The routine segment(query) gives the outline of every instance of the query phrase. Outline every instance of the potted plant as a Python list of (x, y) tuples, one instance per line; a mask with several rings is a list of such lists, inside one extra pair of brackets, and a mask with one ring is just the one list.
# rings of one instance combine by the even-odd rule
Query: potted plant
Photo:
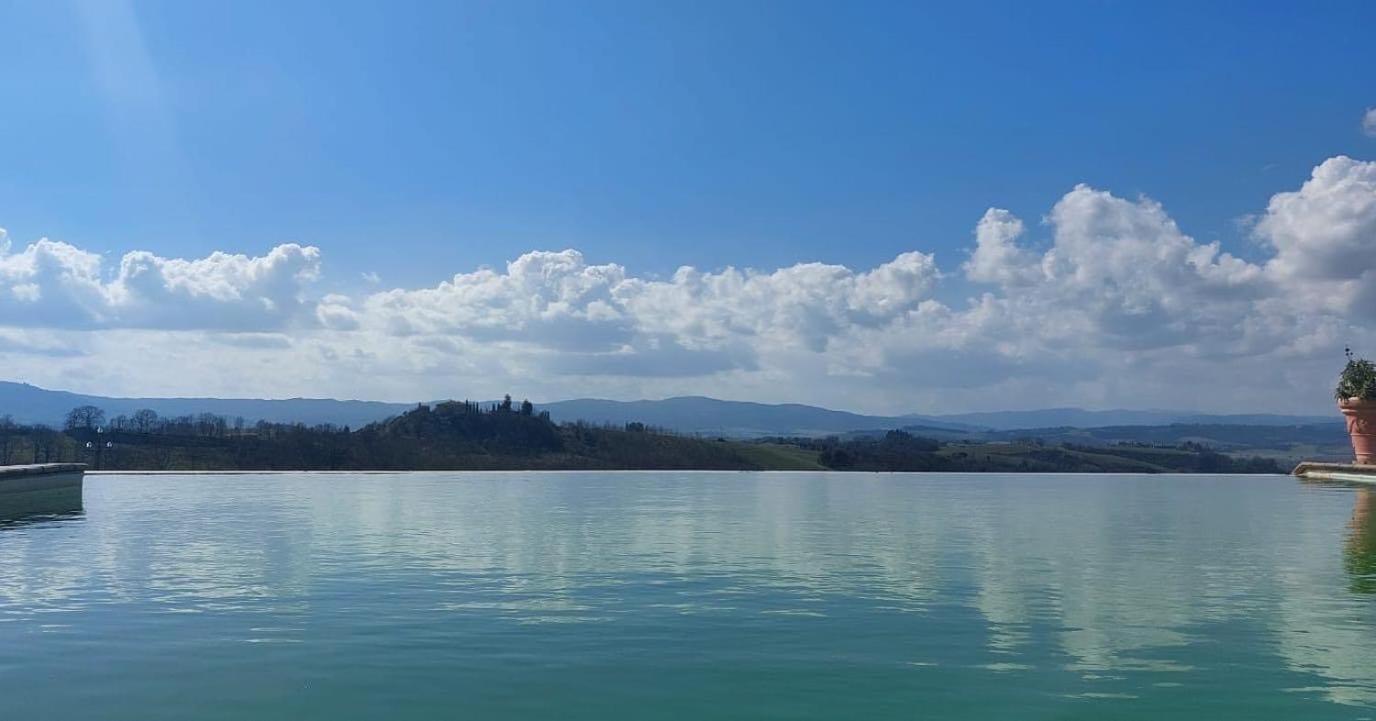
[(1345, 417), (1347, 427), (1358, 464), (1376, 464), (1376, 362), (1354, 357), (1351, 349), (1346, 349), (1347, 363), (1340, 376), (1335, 393), (1339, 408)]

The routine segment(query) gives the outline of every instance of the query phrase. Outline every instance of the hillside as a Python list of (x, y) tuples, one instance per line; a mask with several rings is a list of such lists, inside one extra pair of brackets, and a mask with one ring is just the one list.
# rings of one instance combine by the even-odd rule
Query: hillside
[(0, 422), (0, 464), (75, 461), (103, 469), (160, 470), (454, 470), (477, 469), (656, 469), (779, 470), (818, 469), (815, 452), (793, 447), (705, 439), (653, 432), (640, 423), (610, 428), (579, 423), (557, 424), (545, 413), (536, 413), (531, 405), (506, 402), (494, 406), (455, 402), (417, 406), (400, 415), (353, 430), (342, 426), (260, 423), (242, 426), (212, 414), (154, 419), (137, 427), (131, 418), (102, 419), (63, 431)]
[(1169, 446), (1144, 446), (1122, 445), (1085, 446), (1067, 443), (1054, 445), (1032, 440), (1013, 442), (944, 442), (912, 435), (903, 431), (890, 431), (881, 436), (813, 441), (799, 440), (799, 446), (818, 450), (820, 463), (837, 470), (900, 471), (1111, 473), (1282, 473), (1286, 469), (1271, 458), (1235, 457), (1195, 445)]
[[(902, 429), (911, 434), (951, 442), (976, 443), (1004, 443), (1034, 440), (1047, 445), (1071, 444), (1092, 447), (1129, 445), (1166, 446), (1198, 445), (1219, 452), (1273, 458), (1285, 465), (1295, 463), (1302, 459), (1344, 460), (1350, 456), (1351, 451), (1344, 423), (1336, 420), (1302, 425), (1257, 425), (1190, 423), (1150, 426), (1127, 425), (1083, 428), (1065, 427), (963, 432), (920, 426), (909, 426)], [(885, 431), (875, 431), (855, 437), (880, 437)]]
[[(1171, 425), (1268, 427), (1275, 428), (1337, 423), (1338, 417), (1276, 415), (1214, 416), (1168, 411), (1090, 411), (1074, 408), (965, 414), (888, 416), (860, 414), (801, 404), (770, 404), (692, 396), (656, 400), (618, 401), (598, 399), (576, 399), (541, 404), (554, 421), (620, 425), (635, 422), (680, 433), (737, 438), (755, 438), (775, 436), (811, 437), (906, 428), (920, 435), (951, 439), (984, 432), (1034, 430), (1039, 434), (1049, 429), (1162, 426)], [(256, 422), (347, 425), (355, 428), (386, 419), (413, 408), (416, 404), (327, 399), (116, 398), (49, 390), (26, 384), (0, 381), (0, 416), (10, 415), (18, 423), (60, 426), (67, 410), (80, 405), (98, 406), (111, 418), (147, 408), (164, 417), (209, 413), (252, 424)]]
[[(556, 421), (580, 420), (595, 424), (639, 422), (679, 432), (744, 438), (781, 435), (800, 436), (821, 436), (869, 428), (897, 428), (914, 422), (914, 417), (871, 416), (799, 404), (768, 404), (689, 396), (659, 400), (617, 401), (597, 399), (579, 399), (541, 404)], [(956, 430), (976, 430), (975, 426), (959, 423), (948, 423), (936, 418), (920, 417), (929, 425)]]
[(242, 417), (248, 422), (300, 423), (311, 425), (326, 423), (340, 425), (361, 426), (405, 411), (413, 405), (367, 401), (299, 398), (287, 399), (153, 398), (124, 398), (89, 395), (41, 388), (29, 384), (0, 381), (0, 416), (9, 415), (18, 423), (60, 426), (67, 411), (76, 406), (91, 405), (101, 408), (108, 416), (129, 415), (140, 409), (150, 409), (165, 417), (210, 413), (230, 418)]
[[(1032, 410), (961, 413), (936, 416), (939, 420), (947, 423), (998, 430), (1018, 430), (1066, 427), (1162, 426), (1178, 424), (1211, 425), (1283, 426), (1315, 424), (1333, 420), (1332, 416), (1320, 416), (1273, 414), (1212, 414), (1167, 410), (1088, 410), (1080, 408), (1053, 408)], [(910, 417), (910, 423), (927, 425), (927, 417)]]
[(490, 405), (459, 402), (420, 404), (403, 414), (353, 430), (342, 426), (258, 423), (251, 426), (210, 414), (169, 418), (146, 414), (106, 418), (95, 408), (77, 409), (64, 431), (0, 420), (0, 464), (76, 461), (101, 469), (160, 470), (314, 470), (637, 469), (910, 471), (1203, 472), (1282, 472), (1273, 459), (1238, 459), (1197, 444), (1176, 446), (1048, 444), (1038, 440), (1000, 441), (943, 441), (891, 430), (879, 436), (779, 439), (764, 441), (710, 439), (659, 432), (637, 421), (618, 426), (554, 422), (549, 413), (509, 399)]

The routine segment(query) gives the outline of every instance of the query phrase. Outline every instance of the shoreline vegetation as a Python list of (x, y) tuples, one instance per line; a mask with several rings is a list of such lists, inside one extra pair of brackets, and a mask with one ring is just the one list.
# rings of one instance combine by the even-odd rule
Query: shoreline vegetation
[(248, 422), (207, 413), (167, 418), (146, 409), (108, 419), (98, 406), (80, 406), (69, 411), (63, 428), (18, 424), (0, 415), (0, 464), (84, 462), (93, 470), (234, 471), (273, 470), (773, 470), (1157, 473), (1285, 473), (1274, 458), (1231, 456), (1197, 443), (1093, 445), (1025, 438), (1003, 441), (939, 440), (900, 430), (857, 436), (740, 440), (679, 434), (633, 422), (617, 426), (556, 422), (527, 401), (515, 403), (508, 397), (495, 405), (455, 401), (419, 405), (397, 416), (355, 429), (345, 426)]

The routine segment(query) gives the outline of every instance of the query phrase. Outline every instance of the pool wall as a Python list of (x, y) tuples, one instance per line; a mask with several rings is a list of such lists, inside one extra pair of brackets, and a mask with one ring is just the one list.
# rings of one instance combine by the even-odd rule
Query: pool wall
[(42, 494), (47, 492), (81, 488), (86, 464), (70, 463), (51, 463), (13, 466), (0, 466), (0, 499), (19, 495)]

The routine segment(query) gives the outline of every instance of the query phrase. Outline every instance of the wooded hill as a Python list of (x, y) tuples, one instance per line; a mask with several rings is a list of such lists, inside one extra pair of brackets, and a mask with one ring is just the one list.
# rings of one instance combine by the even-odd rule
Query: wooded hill
[(382, 470), (571, 469), (836, 470), (873, 471), (1240, 472), (1282, 472), (1273, 460), (1234, 458), (1195, 444), (1172, 447), (1137, 445), (1104, 446), (1050, 445), (1039, 441), (971, 443), (934, 440), (896, 430), (877, 437), (740, 441), (679, 435), (632, 422), (618, 426), (555, 422), (528, 402), (514, 404), (509, 397), (495, 405), (452, 401), (418, 406), (392, 418), (353, 429), (346, 426), (260, 423), (251, 424), (210, 414), (164, 418), (147, 409), (108, 419), (100, 408), (85, 405), (69, 411), (63, 430), (19, 424), (0, 417), (0, 464), (67, 461), (84, 462), (98, 469), (155, 470)]

